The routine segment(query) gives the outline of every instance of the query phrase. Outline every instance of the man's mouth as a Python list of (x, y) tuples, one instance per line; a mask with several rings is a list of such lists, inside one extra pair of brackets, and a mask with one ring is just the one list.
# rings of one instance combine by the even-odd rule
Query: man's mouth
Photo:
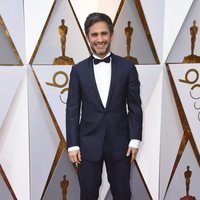
[(95, 46), (99, 47), (103, 47), (107, 44), (105, 43), (96, 43)]

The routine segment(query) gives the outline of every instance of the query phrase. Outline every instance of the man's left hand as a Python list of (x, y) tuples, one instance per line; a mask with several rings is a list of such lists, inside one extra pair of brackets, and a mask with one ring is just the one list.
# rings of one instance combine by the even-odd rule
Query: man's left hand
[(130, 156), (131, 154), (131, 163), (135, 162), (133, 161), (136, 160), (137, 152), (138, 154), (138, 149), (137, 148), (129, 147), (128, 146), (127, 156)]

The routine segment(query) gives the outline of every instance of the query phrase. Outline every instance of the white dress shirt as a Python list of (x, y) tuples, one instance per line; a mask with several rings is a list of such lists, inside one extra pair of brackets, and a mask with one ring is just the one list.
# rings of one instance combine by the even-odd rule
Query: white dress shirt
[[(108, 99), (108, 95), (110, 87), (111, 77), (111, 62), (109, 63), (101, 62), (97, 64), (93, 64), (94, 70), (94, 74), (96, 83), (101, 100), (104, 106), (105, 107), (106, 107), (107, 99)], [(129, 145), (130, 147), (139, 148), (140, 142), (140, 140), (132, 139), (131, 138)], [(79, 146), (74, 146), (69, 148), (68, 147), (68, 152), (74, 150), (78, 150), (80, 149)], [(101, 59), (95, 55), (93, 55), (94, 58)], [(110, 53), (105, 56), (106, 57), (110, 55)]]

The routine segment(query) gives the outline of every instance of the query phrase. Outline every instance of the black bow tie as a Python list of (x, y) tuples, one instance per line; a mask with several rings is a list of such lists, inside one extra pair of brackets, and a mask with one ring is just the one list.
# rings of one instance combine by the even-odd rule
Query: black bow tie
[(103, 59), (98, 59), (93, 57), (94, 61), (94, 63), (95, 65), (100, 63), (101, 62), (110, 63), (110, 57), (112, 56), (109, 56)]

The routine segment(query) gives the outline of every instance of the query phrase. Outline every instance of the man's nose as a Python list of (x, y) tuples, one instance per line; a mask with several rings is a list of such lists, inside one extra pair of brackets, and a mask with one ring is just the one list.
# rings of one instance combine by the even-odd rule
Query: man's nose
[(98, 43), (99, 42), (102, 42), (103, 40), (103, 38), (101, 34), (99, 34), (97, 38)]

